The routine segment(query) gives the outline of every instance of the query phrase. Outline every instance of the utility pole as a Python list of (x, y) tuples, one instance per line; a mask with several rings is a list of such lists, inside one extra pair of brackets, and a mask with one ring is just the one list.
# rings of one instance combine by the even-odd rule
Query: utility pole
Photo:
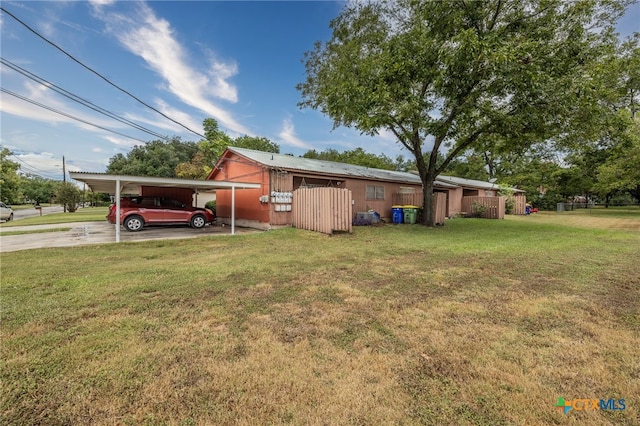
[[(65, 159), (64, 155), (62, 159), (63, 173), (63, 186), (66, 186), (66, 174), (65, 163)], [(66, 203), (63, 202), (63, 212), (66, 213)]]

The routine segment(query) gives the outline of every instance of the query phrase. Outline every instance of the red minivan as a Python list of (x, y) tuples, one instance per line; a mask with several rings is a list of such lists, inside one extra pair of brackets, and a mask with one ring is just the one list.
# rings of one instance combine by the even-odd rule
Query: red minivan
[[(137, 196), (135, 197), (125, 197), (121, 199), (121, 222), (125, 229), (132, 232), (138, 231), (147, 225), (176, 224), (187, 224), (194, 228), (202, 228), (215, 220), (215, 215), (211, 210), (189, 206), (179, 201), (169, 198), (154, 196)], [(110, 223), (115, 224), (116, 218), (116, 205), (112, 204), (109, 209), (107, 219)]]

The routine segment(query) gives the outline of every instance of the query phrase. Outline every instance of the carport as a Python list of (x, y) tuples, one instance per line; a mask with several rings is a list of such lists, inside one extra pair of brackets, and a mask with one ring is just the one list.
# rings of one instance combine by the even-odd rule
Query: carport
[(148, 186), (172, 188), (187, 188), (192, 189), (195, 193), (202, 192), (214, 192), (218, 189), (231, 189), (232, 198), (231, 209), (231, 235), (235, 234), (235, 189), (258, 189), (262, 186), (257, 183), (250, 183), (219, 181), (191, 180), (185, 179), (153, 177), (118, 175), (113, 175), (101, 173), (75, 172), (69, 172), (70, 177), (75, 180), (85, 183), (93, 192), (98, 192), (107, 193), (115, 196), (116, 206), (116, 222), (115, 226), (116, 242), (120, 242), (120, 199), (122, 193), (138, 194), (142, 186)]

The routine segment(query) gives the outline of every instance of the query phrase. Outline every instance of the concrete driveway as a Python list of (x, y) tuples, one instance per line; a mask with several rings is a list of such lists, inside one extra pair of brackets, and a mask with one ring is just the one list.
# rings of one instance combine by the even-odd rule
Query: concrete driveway
[[(7, 228), (0, 228), (0, 253), (38, 248), (81, 246), (79, 245), (115, 243), (115, 226), (106, 222), (82, 222), (59, 224), (24, 226), (15, 226)], [(121, 242), (129, 242), (153, 240), (192, 238), (204, 236), (219, 236), (231, 234), (231, 226), (208, 226), (202, 229), (194, 229), (187, 226), (165, 226), (147, 227), (138, 232), (128, 232), (121, 228)], [(19, 231), (31, 231), (61, 228), (71, 228), (66, 231), (49, 232), (14, 235), (2, 235), (4, 234)], [(235, 234), (262, 232), (254, 229), (236, 227)]]

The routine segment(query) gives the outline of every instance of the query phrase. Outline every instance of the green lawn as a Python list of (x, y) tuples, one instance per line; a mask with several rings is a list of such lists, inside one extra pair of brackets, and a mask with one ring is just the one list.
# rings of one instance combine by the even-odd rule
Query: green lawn
[(70, 227), (62, 227), (58, 228), (36, 229), (30, 229), (18, 231), (7, 231), (1, 232), (1, 236), (20, 235), (40, 233), (63, 232), (69, 231), (73, 228)]
[(75, 212), (57, 213), (48, 214), (16, 220), (9, 222), (0, 223), (0, 228), (8, 228), (17, 226), (66, 223), (77, 222), (104, 221), (108, 212), (108, 207), (92, 207), (88, 208), (83, 208), (79, 209)]
[[(455, 219), (435, 230), (416, 225), (356, 227), (351, 235), (328, 236), (289, 228), (256, 234), (24, 251), (2, 254), (1, 299), (1, 415), (5, 424), (217, 424), (420, 424), (447, 425), (638, 424), (640, 397), (640, 233), (631, 228), (566, 225), (553, 215), (503, 220)], [(572, 411), (565, 415), (553, 407), (559, 398), (626, 399), (625, 411)]]

